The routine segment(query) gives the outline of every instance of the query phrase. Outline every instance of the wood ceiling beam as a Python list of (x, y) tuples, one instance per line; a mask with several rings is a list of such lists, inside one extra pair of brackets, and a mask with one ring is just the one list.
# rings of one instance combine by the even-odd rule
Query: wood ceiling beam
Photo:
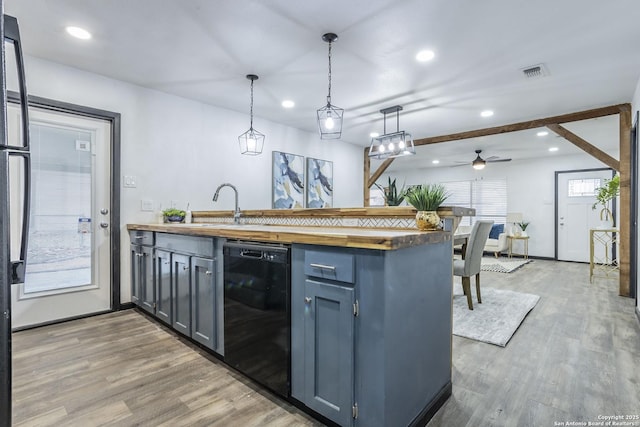
[(592, 156), (604, 163), (611, 168), (619, 172), (620, 170), (620, 162), (608, 154), (564, 127), (558, 124), (550, 124), (546, 127), (565, 139)]
[(583, 120), (618, 114), (625, 108), (630, 108), (628, 103), (615, 105), (578, 112), (528, 121), (488, 128), (451, 134), (439, 136), (423, 138), (414, 140), (414, 145), (419, 146), (452, 141), (499, 134), (536, 128), (545, 127), (550, 124), (557, 124)]
[(367, 184), (369, 188), (373, 186), (375, 182), (393, 162), (395, 158), (387, 158), (379, 167), (374, 173), (368, 180)]

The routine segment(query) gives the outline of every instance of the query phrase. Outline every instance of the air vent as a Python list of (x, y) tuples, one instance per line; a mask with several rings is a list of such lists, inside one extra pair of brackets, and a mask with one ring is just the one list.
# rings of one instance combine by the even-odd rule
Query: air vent
[(544, 64), (539, 64), (524, 68), (522, 71), (526, 79), (530, 79), (539, 78), (550, 75)]

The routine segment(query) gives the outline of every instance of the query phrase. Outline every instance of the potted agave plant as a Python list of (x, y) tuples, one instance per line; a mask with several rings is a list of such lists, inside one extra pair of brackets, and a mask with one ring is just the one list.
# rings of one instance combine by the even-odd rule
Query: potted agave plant
[(442, 184), (427, 184), (415, 186), (405, 192), (405, 198), (409, 204), (413, 206), (418, 211), (416, 215), (416, 221), (417, 227), (421, 230), (437, 230), (440, 226), (440, 218), (436, 211), (449, 196), (445, 188)]

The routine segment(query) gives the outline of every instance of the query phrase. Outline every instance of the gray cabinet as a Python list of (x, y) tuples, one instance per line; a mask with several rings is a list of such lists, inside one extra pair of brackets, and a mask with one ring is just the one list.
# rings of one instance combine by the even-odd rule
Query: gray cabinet
[[(217, 303), (216, 290), (217, 282), (216, 278), (215, 239), (207, 237), (176, 235), (165, 233), (156, 233), (156, 246), (163, 249), (156, 249), (156, 284), (158, 309), (156, 315), (170, 324), (177, 331), (191, 338), (209, 348), (218, 351), (217, 336)], [(167, 273), (167, 268), (161, 258), (170, 261)], [(165, 266), (165, 272), (161, 271), (161, 266)]]
[(171, 253), (167, 250), (156, 249), (155, 256), (155, 281), (156, 303), (156, 309), (155, 313), (156, 317), (168, 325), (172, 325), (173, 319), (171, 281), (172, 276), (171, 261)]
[(173, 301), (172, 305), (173, 313), (173, 328), (187, 336), (191, 336), (191, 306), (190, 261), (190, 257), (184, 254), (172, 253), (172, 289)]
[(342, 426), (352, 426), (355, 414), (355, 388), (354, 377), (356, 309), (356, 289), (355, 256), (351, 253), (335, 248), (324, 248), (299, 250), (293, 249), (292, 258), (292, 395), (310, 408)]
[(155, 309), (154, 304), (155, 300), (153, 258), (153, 233), (147, 232), (130, 232), (131, 244), (131, 288), (132, 302), (140, 307), (153, 314)]
[(193, 256), (191, 262), (191, 337), (198, 342), (212, 349), (215, 349), (216, 337), (216, 323), (215, 319), (216, 315), (215, 309), (216, 303), (215, 268), (215, 260)]
[(353, 288), (307, 279), (305, 283), (305, 303), (307, 307), (304, 323), (304, 391), (303, 402), (310, 408), (343, 426), (351, 425), (353, 417), (354, 387), (354, 314), (355, 294)]

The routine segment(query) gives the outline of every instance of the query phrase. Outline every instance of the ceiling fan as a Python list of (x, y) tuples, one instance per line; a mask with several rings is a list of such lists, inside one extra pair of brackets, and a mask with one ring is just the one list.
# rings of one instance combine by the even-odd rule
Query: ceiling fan
[[(490, 156), (485, 159), (481, 158), (480, 154), (483, 150), (475, 150), (477, 157), (471, 163), (472, 167), (477, 170), (481, 170), (485, 168), (486, 163), (507, 162), (513, 160), (509, 158), (505, 159), (501, 159), (497, 156)], [(457, 162), (460, 163), (468, 164), (468, 162)]]

